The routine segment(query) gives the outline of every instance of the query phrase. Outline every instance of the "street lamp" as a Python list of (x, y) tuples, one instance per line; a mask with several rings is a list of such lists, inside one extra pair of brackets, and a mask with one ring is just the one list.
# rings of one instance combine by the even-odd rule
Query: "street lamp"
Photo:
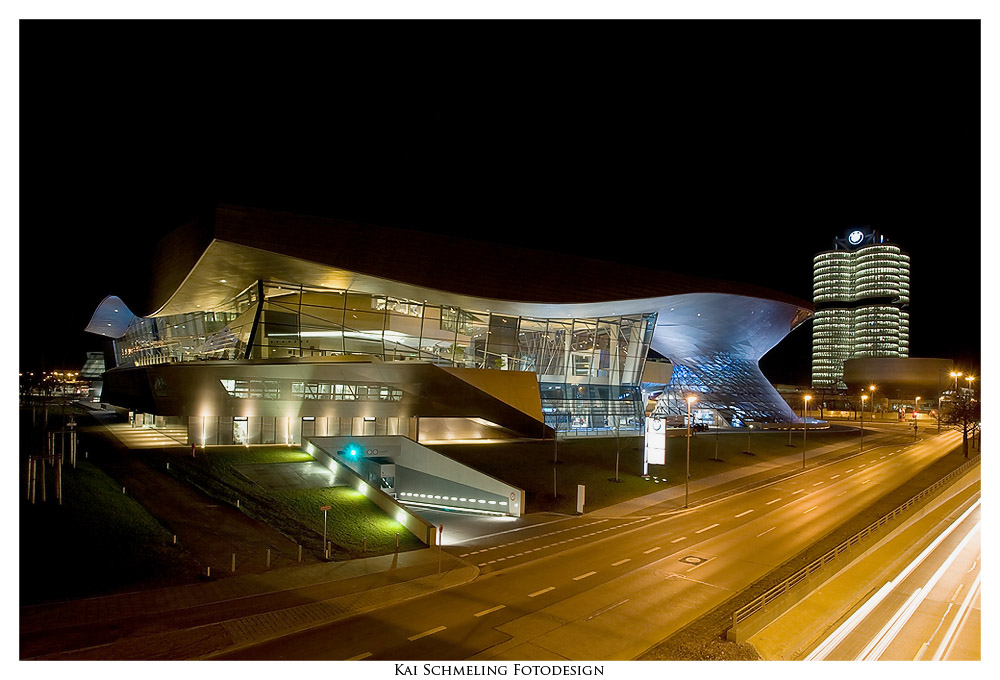
[(938, 403), (939, 401), (938, 408), (936, 413), (937, 421), (937, 434), (940, 434), (940, 426), (941, 412), (943, 396), (939, 396)]
[(875, 403), (874, 394), (876, 390), (876, 386), (874, 384), (869, 386), (869, 390), (871, 393), (873, 403), (872, 408), (872, 421), (875, 417)]
[(954, 389), (957, 396), (958, 390), (958, 377), (960, 377), (964, 374), (961, 372), (957, 372), (953, 371), (949, 374), (954, 380)]
[(687, 442), (686, 465), (685, 494), (685, 508), (688, 508), (689, 492), (690, 468), (690, 452), (691, 430), (691, 404), (698, 399), (694, 396), (688, 396), (686, 399), (688, 407), (687, 426)]
[(808, 425), (806, 418), (806, 414), (808, 409), (808, 402), (813, 398), (809, 395), (804, 395), (803, 400), (803, 469), (806, 465), (806, 436)]
[(972, 390), (973, 386), (972, 384), (975, 379), (975, 377), (970, 375), (965, 378), (969, 385), (968, 387), (970, 391)]
[(862, 394), (861, 397), (860, 422), (861, 436), (861, 444), (860, 451), (863, 451), (863, 439), (864, 435), (863, 424), (863, 415), (865, 402), (869, 396)]

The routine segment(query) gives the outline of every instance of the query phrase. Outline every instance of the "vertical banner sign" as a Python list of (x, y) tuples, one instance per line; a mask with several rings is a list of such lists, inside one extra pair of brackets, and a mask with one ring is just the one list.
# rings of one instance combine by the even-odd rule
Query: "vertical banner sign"
[(654, 464), (661, 465), (665, 464), (665, 429), (664, 420), (650, 417), (646, 419), (645, 442), (645, 459), (648, 464)]
[(578, 489), (577, 502), (577, 508), (576, 510), (578, 514), (582, 514), (585, 502), (585, 485), (578, 484), (577, 489)]

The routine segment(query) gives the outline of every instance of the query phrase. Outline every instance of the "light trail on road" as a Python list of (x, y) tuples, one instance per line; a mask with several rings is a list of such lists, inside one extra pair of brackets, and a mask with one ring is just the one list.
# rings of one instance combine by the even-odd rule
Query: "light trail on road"
[[(888, 619), (874, 635), (864, 633), (864, 628), (879, 611), (884, 609), (894, 591), (906, 584), (908, 579), (923, 563), (934, 555), (945, 541), (962, 526), (981, 505), (979, 498), (950, 524), (893, 579), (886, 583), (853, 614), (806, 656), (806, 660), (841, 659), (847, 651), (839, 651), (840, 646), (849, 647), (850, 641), (864, 635), (867, 642), (859, 652), (848, 656), (856, 660), (873, 660), (881, 658), (959, 555), (974, 538), (978, 538), (980, 523), (977, 519), (965, 532), (961, 540), (943, 559), (933, 574), (921, 582), (906, 599), (903, 604), (893, 609)], [(956, 616), (955, 627), (959, 623)]]

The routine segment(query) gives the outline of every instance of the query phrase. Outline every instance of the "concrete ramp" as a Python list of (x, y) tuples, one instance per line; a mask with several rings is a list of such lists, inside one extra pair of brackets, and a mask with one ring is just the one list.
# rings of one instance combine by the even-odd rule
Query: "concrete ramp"
[(403, 436), (365, 436), (359, 437), (313, 437), (308, 441), (323, 457), (352, 469), (370, 485), (393, 497), (401, 503), (514, 516), (522, 516), (524, 511), (524, 490), (472, 468)]

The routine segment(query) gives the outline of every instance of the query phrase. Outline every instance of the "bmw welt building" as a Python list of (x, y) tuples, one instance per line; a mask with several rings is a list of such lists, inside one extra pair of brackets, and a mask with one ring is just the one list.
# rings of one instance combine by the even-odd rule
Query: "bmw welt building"
[[(416, 441), (542, 437), (615, 429), (640, 431), (646, 394), (660, 394), (660, 406), (677, 415), (686, 412), (685, 396), (697, 395), (697, 407), (718, 424), (796, 421), (796, 416), (759, 371), (758, 359), (813, 313), (810, 304), (763, 288), (451, 237), (252, 208), (219, 206), (166, 236), (153, 256), (151, 298), (136, 316), (118, 296), (105, 298), (86, 329), (108, 339), (102, 401), (133, 411), (141, 422), (176, 426), (194, 444), (300, 443), (304, 437), (404, 435)], [(650, 348), (670, 361), (648, 365), (646, 360)]]

